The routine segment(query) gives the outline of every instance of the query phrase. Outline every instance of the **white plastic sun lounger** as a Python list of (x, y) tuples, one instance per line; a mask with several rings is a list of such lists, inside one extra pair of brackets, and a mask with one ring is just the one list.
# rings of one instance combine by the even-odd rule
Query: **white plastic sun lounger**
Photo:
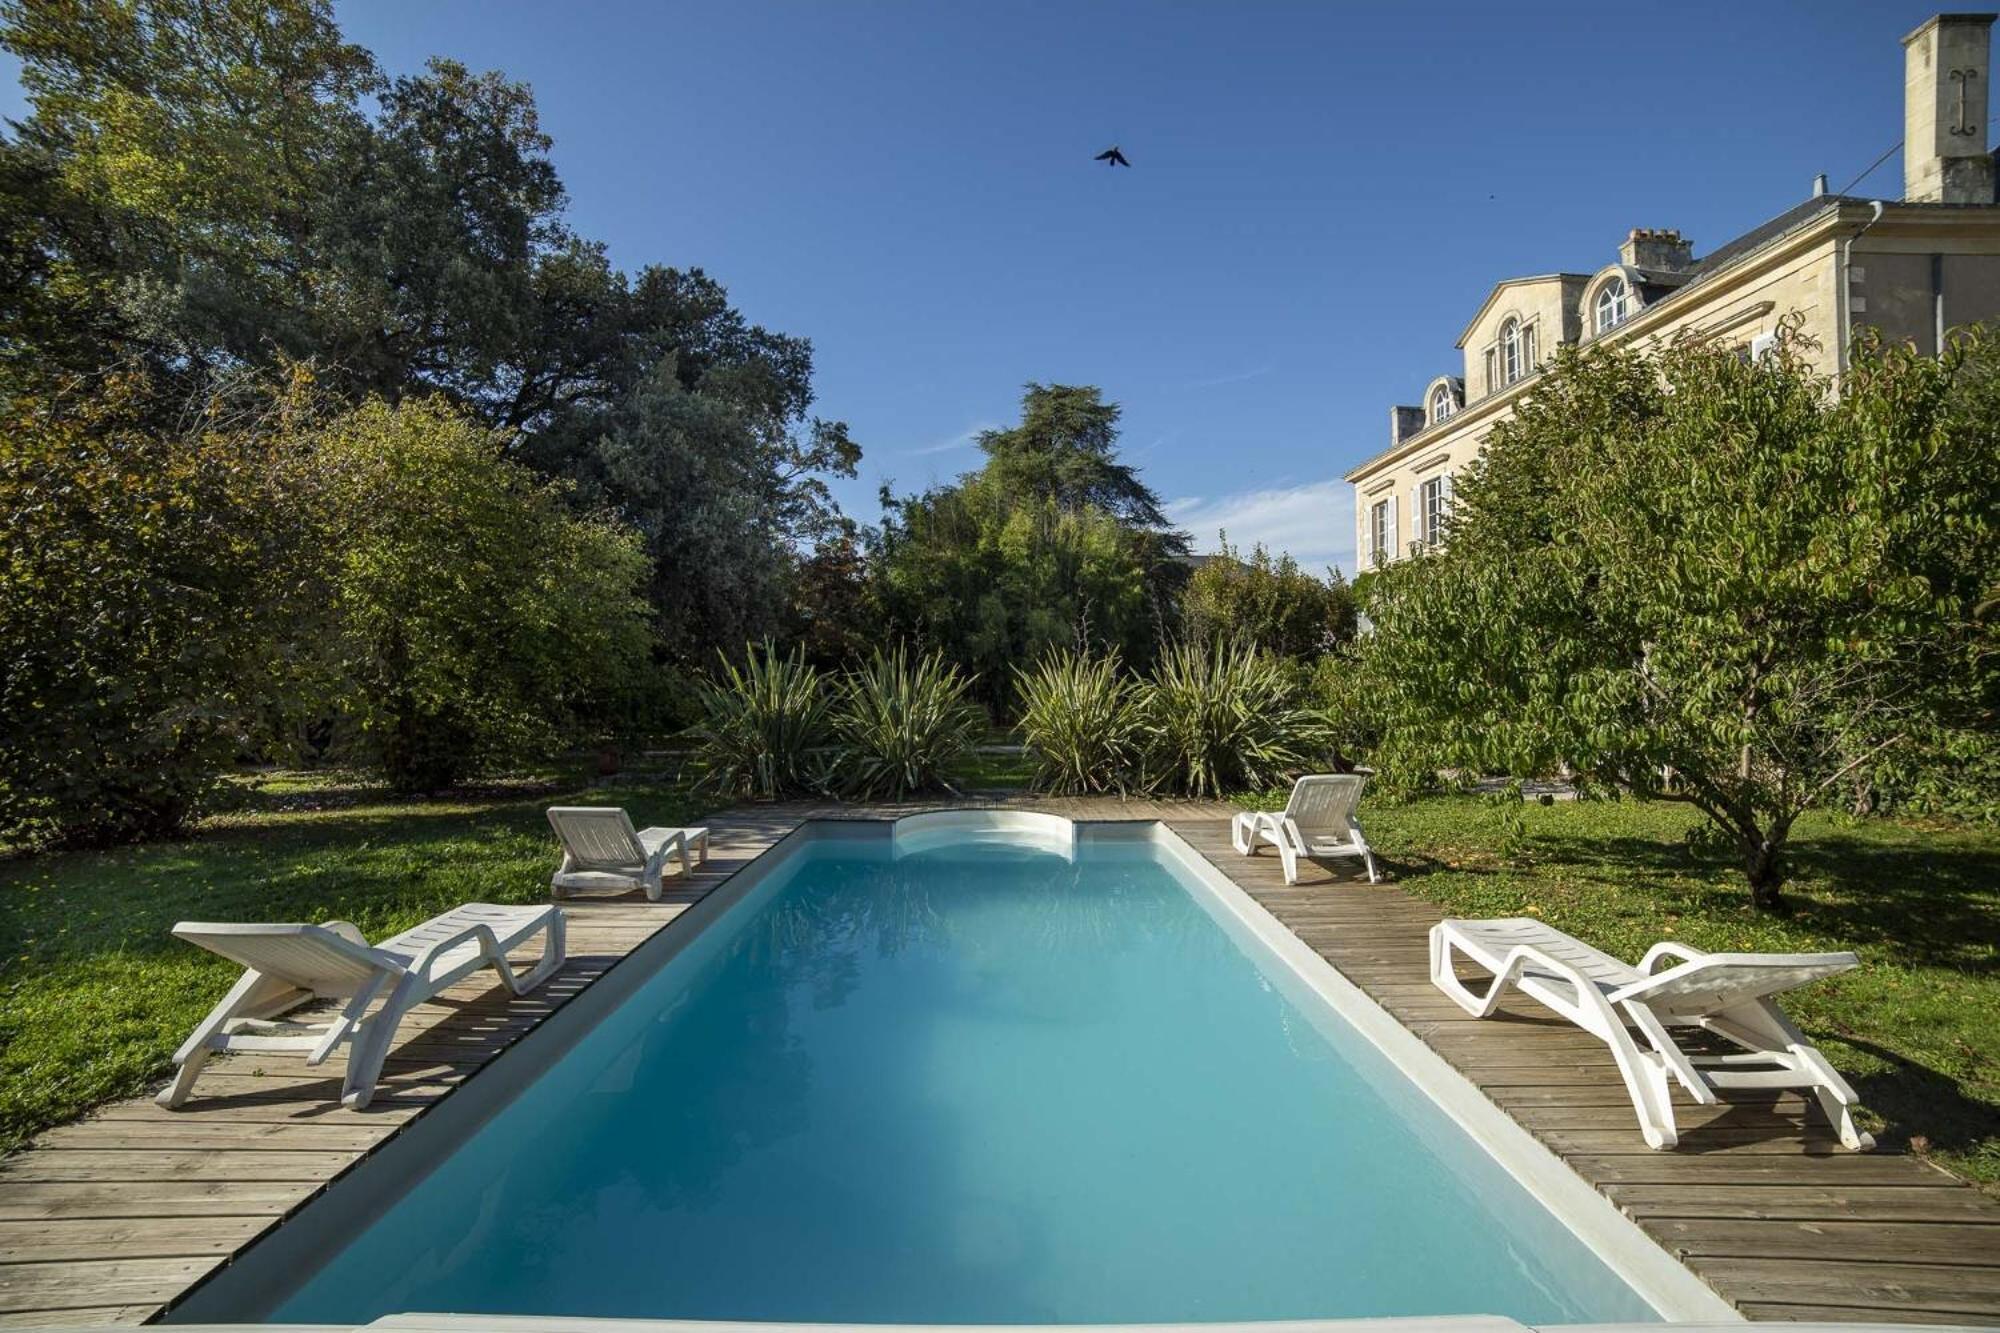
[[(511, 993), (524, 995), (552, 975), (566, 961), (564, 919), (557, 907), (474, 904), (464, 905), (371, 947), (354, 924), (238, 924), (181, 922), (172, 934), (245, 966), (246, 972), (175, 1053), (179, 1073), (155, 1100), (171, 1110), (185, 1104), (206, 1061), (217, 1052), (303, 1053), (309, 1066), (319, 1065), (345, 1041), (352, 1041), (341, 1099), (351, 1109), (368, 1105), (396, 1028), (407, 1010), (481, 969), (491, 966)], [(321, 1025), (271, 1020), (291, 1009), (316, 999), (347, 999), (339, 1015)], [(542, 934), (543, 956), (528, 973), (517, 976), (506, 955)], [(388, 997), (374, 1014), (367, 1013), (372, 1000), (386, 991)]]
[(1354, 813), (1367, 778), (1361, 774), (1337, 775), (1309, 775), (1298, 779), (1283, 812), (1240, 812), (1232, 819), (1232, 842), (1237, 852), (1253, 856), (1261, 843), (1267, 842), (1278, 848), (1287, 884), (1297, 883), (1297, 864), (1301, 858), (1343, 855), (1362, 857), (1371, 883), (1379, 881), (1376, 862)]
[[(1701, 1105), (1715, 1105), (1729, 1089), (1799, 1089), (1812, 1091), (1848, 1149), (1872, 1149), (1874, 1140), (1856, 1126), (1852, 1111), (1859, 1101), (1851, 1087), (1776, 1005), (1771, 997), (1854, 968), (1859, 959), (1851, 952), (1803, 954), (1708, 953), (1675, 943), (1657, 943), (1635, 968), (1535, 919), (1443, 920), (1429, 933), (1432, 982), (1467, 1011), (1482, 1018), (1492, 1015), (1510, 985), (1608, 1043), (1626, 1084), (1646, 1142), (1655, 1149), (1671, 1148), (1678, 1141), (1668, 1079), (1673, 1077)], [(1694, 1027), (1719, 1035), (1742, 1049), (1725, 1055), (1689, 1055), (1676, 1043), (1669, 1029)], [(1483, 996), (1473, 993), (1457, 976), (1454, 963), (1462, 956), (1494, 977)]]
[(708, 857), (709, 830), (704, 827), (654, 827), (636, 831), (626, 810), (616, 807), (551, 807), (546, 814), (563, 850), (563, 859), (550, 884), (556, 896), (579, 890), (641, 888), (652, 902), (661, 899), (667, 864), (677, 856), (684, 873)]

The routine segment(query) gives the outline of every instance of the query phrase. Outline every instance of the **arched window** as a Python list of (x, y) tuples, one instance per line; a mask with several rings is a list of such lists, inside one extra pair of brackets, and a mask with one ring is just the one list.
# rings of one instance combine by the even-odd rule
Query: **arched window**
[(1502, 326), (1499, 337), (1503, 385), (1510, 385), (1521, 379), (1526, 372), (1526, 353), (1524, 332), (1518, 319), (1509, 319)]
[(1430, 421), (1434, 424), (1444, 421), (1452, 414), (1454, 403), (1449, 387), (1445, 385), (1439, 385), (1432, 394), (1430, 406)]
[(1595, 302), (1595, 329), (1598, 334), (1603, 334), (1623, 323), (1627, 317), (1629, 308), (1629, 295), (1627, 285), (1623, 278), (1614, 276), (1601, 287)]

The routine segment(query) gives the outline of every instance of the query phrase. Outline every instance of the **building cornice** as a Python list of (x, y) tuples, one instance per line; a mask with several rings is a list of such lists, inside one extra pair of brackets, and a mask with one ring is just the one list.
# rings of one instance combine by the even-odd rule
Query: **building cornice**
[[(1865, 203), (1837, 201), (1793, 227), (1780, 233), (1713, 272), (1705, 274), (1645, 306), (1615, 330), (1581, 344), (1585, 347), (1625, 344), (1654, 331), (1701, 300), (1735, 289), (1803, 250), (1822, 243), (1845, 225), (1859, 226), (1873, 215)], [(1485, 423), (1533, 389), (1545, 372), (1538, 369), (1516, 384), (1466, 406), (1445, 421), (1419, 431), (1343, 473), (1343, 480), (1357, 485), (1384, 468), (1399, 464), (1422, 451), (1455, 442), (1464, 431)], [(2000, 234), (2000, 210), (1989, 206), (1942, 209), (1887, 207), (1883, 223), (1917, 221), (1920, 226), (1963, 225), (1964, 214), (1980, 213), (1992, 220), (1996, 234)], [(1537, 279), (1514, 279), (1495, 286), (1494, 295), (1509, 284)], [(1495, 298), (1490, 295), (1475, 324)], [(1940, 216), (1940, 222), (1926, 221), (1933, 213)], [(1869, 235), (1884, 229), (1879, 224)]]

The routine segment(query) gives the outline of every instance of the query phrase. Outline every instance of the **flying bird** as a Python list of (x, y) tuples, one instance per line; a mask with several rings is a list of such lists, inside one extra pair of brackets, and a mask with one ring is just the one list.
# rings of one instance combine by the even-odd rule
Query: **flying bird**
[(1119, 147), (1114, 146), (1095, 156), (1093, 160), (1104, 162), (1113, 167), (1123, 166), (1129, 168), (1131, 165), (1129, 161), (1122, 153)]

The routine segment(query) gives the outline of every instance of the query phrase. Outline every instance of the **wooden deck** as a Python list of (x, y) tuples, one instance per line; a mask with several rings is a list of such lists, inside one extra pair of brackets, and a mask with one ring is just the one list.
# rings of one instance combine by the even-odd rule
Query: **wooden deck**
[[(1313, 868), (1287, 888), (1272, 855), (1244, 860), (1228, 848), (1225, 807), (1209, 803), (1024, 798), (964, 803), (1041, 809), (1079, 819), (1163, 820), (1752, 1318), (2000, 1323), (2000, 1204), (1907, 1156), (1846, 1153), (1795, 1096), (1711, 1109), (1682, 1106), (1683, 1146), (1671, 1154), (1645, 1151), (1604, 1047), (1518, 1001), (1487, 1022), (1472, 1020), (1427, 985), (1425, 933), (1440, 913), (1396, 889)], [(374, 1105), (359, 1113), (338, 1106), (339, 1057), (310, 1072), (295, 1060), (230, 1057), (211, 1063), (186, 1110), (166, 1113), (145, 1099), (111, 1105), (88, 1120), (52, 1131), (0, 1164), (0, 1325), (141, 1323), (161, 1315), (235, 1254), (296, 1211), (727, 878), (809, 817), (882, 818), (937, 804), (855, 806), (796, 803), (714, 815), (712, 860), (654, 905), (635, 895), (568, 901), (570, 964), (539, 992), (516, 1000), (477, 978), (406, 1019)]]
[(1168, 825), (1315, 950), (1410, 1029), (1751, 1319), (1981, 1324), (2000, 1323), (2000, 1203), (1911, 1156), (1885, 1151), (1854, 1153), (1843, 1149), (1824, 1119), (1794, 1092), (1704, 1109), (1675, 1089), (1681, 1145), (1669, 1152), (1648, 1151), (1606, 1046), (1516, 995), (1492, 1019), (1473, 1019), (1428, 983), (1427, 932), (1443, 913), (1388, 884), (1371, 886), (1336, 864), (1302, 870), (1298, 886), (1286, 886), (1275, 855), (1243, 859), (1229, 845), (1226, 823), (1168, 818)]

